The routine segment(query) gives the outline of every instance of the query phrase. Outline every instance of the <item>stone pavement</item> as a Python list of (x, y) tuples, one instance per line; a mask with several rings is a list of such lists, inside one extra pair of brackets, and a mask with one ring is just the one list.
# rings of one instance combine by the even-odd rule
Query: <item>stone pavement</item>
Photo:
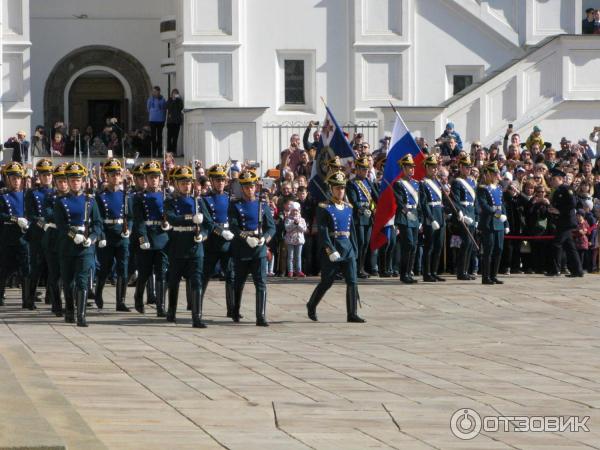
[[(0, 308), (0, 352), (13, 375), (44, 418), (68, 448), (151, 449), (223, 448), (238, 449), (364, 449), (368, 448), (427, 449), (517, 448), (538, 449), (600, 448), (600, 292), (600, 277), (592, 275), (579, 279), (510, 276), (504, 286), (483, 287), (479, 282), (456, 282), (402, 286), (394, 279), (370, 279), (359, 286), (366, 325), (345, 323), (345, 287), (336, 283), (318, 309), (320, 323), (309, 322), (304, 305), (316, 280), (281, 280), (269, 285), (268, 329), (254, 327), (254, 297), (251, 283), (247, 284), (242, 323), (237, 325), (224, 317), (223, 283), (211, 282), (204, 313), (210, 328), (194, 331), (181, 294), (177, 325), (169, 324), (153, 316), (154, 308), (147, 307), (146, 315), (114, 312), (114, 287), (107, 286), (105, 300), (108, 304), (101, 313), (92, 308), (88, 315), (89, 328), (80, 329), (52, 316), (44, 304), (34, 313), (19, 309), (16, 290), (8, 291), (7, 306)], [(470, 407), (482, 416), (561, 415), (589, 416), (589, 432), (483, 432), (471, 441), (458, 440), (450, 431), (450, 420), (454, 411)], [(6, 428), (0, 428), (0, 449), (8, 440)], [(15, 401), (22, 392), (15, 387)]]

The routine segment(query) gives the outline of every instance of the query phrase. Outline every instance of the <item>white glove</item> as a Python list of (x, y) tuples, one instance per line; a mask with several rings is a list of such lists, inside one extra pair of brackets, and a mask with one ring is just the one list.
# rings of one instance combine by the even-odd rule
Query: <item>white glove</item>
[(458, 221), (463, 222), (465, 218), (465, 217), (462, 211), (458, 211)]
[(416, 221), (418, 218), (417, 214), (411, 211), (409, 211), (406, 215), (407, 219), (410, 221)]
[(266, 241), (264, 237), (261, 237), (258, 242), (258, 246), (262, 246), (264, 245)]
[(507, 221), (507, 216), (503, 214), (501, 216), (500, 214), (500, 218), (499, 216), (500, 221), (505, 222)]
[(234, 234), (231, 231), (227, 230), (223, 230), (222, 234), (221, 232), (221, 237), (223, 237), (226, 241), (230, 241), (234, 238)]
[(474, 220), (471, 218), (467, 216), (464, 216), (463, 220), (466, 225), (470, 225), (474, 223)]
[(171, 227), (170, 223), (166, 222), (162, 224), (161, 223), (161, 228), (163, 231), (167, 231), (171, 229)]
[(203, 221), (203, 215), (200, 213), (196, 214), (192, 217), (192, 219), (193, 223), (198, 225), (202, 223)]
[(85, 238), (83, 234), (75, 234), (75, 236), (73, 238), (74, 243), (77, 245), (78, 245), (84, 242)]
[(329, 253), (329, 258), (331, 262), (335, 262), (339, 260), (341, 257), (340, 253), (336, 251), (330, 254)]
[(253, 248), (257, 247), (259, 243), (259, 239), (255, 237), (250, 236), (246, 238), (246, 241), (249, 247)]
[(431, 224), (432, 229), (435, 231), (439, 230), (441, 228), (439, 223), (438, 222), (434, 220)]
[(107, 245), (107, 241), (105, 239), (101, 239), (103, 240), (98, 241), (98, 247), (101, 248), (105, 248)]
[(203, 240), (203, 236), (201, 235), (197, 235), (199, 236), (194, 235), (194, 242), (199, 243), (201, 243)]
[(26, 230), (29, 226), (29, 222), (26, 218), (20, 217), (17, 220), (17, 224), (22, 230)]
[(151, 246), (149, 242), (145, 242), (141, 244), (140, 245), (140, 249), (143, 250), (149, 250)]
[(92, 240), (90, 238), (86, 238), (83, 242), (82, 244), (84, 248), (85, 246), (86, 248), (91, 246), (92, 242)]
[(123, 232), (121, 233), (121, 237), (126, 239), (130, 237), (130, 233), (131, 234), (129, 230), (127, 232)]
[(50, 227), (50, 225), (46, 223), (43, 226), (43, 231), (46, 232)]
[(510, 228), (506, 227), (505, 230), (505, 234), (509, 234), (510, 232)]

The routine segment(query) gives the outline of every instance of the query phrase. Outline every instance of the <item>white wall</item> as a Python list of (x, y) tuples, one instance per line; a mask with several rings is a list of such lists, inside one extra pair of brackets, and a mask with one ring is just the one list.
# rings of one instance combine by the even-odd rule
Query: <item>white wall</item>
[[(166, 3), (159, 0), (106, 0), (99, 2), (92, 0), (63, 0), (59, 1), (31, 0), (31, 73), (33, 124), (42, 124), (44, 119), (43, 105), (45, 84), (49, 74), (60, 59), (75, 49), (89, 45), (103, 45), (112, 46), (129, 53), (140, 61), (145, 68), (153, 84), (159, 84), (165, 92), (167, 88), (167, 77), (160, 72), (161, 59), (167, 56), (166, 44), (160, 40), (160, 17), (166, 15)], [(88, 14), (89, 19), (75, 19), (72, 14)]]

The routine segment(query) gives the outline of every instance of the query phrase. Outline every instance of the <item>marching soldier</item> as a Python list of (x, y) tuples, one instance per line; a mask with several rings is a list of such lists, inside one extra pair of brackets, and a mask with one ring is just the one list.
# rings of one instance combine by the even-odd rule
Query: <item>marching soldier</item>
[(266, 201), (256, 196), (257, 183), (258, 179), (256, 173), (250, 170), (245, 170), (238, 176), (242, 191), (242, 198), (230, 204), (229, 211), (230, 229), (235, 236), (231, 246), (234, 269), (234, 307), (232, 318), (234, 322), (239, 322), (242, 293), (248, 274), (251, 273), (256, 290), (256, 326), (268, 326), (266, 319), (267, 292), (266, 288), (267, 266), (267, 245), (275, 233), (275, 226), (272, 212)]
[(458, 159), (459, 169), (459, 177), (455, 178), (452, 184), (451, 189), (453, 199), (458, 212), (457, 220), (463, 223), (458, 228), (458, 232), (461, 239), (461, 244), (458, 252), (456, 264), (456, 274), (458, 280), (473, 280), (477, 278), (473, 275), (469, 275), (469, 268), (473, 247), (474, 247), (472, 239), (475, 233), (475, 225), (477, 221), (477, 216), (475, 207), (476, 195), (476, 181), (470, 176), (472, 165), (471, 159), (468, 155), (464, 154)]
[[(42, 273), (47, 272), (46, 267), (46, 260), (42, 243), (44, 234), (44, 226), (45, 224), (44, 211), (45, 198), (53, 193), (52, 182), (52, 175), (53, 167), (52, 162), (48, 159), (40, 159), (36, 165), (36, 171), (38, 175), (40, 183), (40, 187), (29, 190), (25, 196), (26, 217), (32, 226), (29, 227), (28, 236), (30, 255), (31, 271), (30, 284), (28, 291), (35, 301), (36, 298), (36, 290)], [(50, 303), (49, 292), (46, 288), (46, 303)]]
[(129, 209), (127, 202), (129, 201), (127, 194), (121, 187), (123, 176), (121, 163), (116, 159), (109, 159), (102, 165), (106, 178), (106, 188), (95, 196), (103, 223), (102, 235), (98, 242), (98, 257), (100, 265), (96, 281), (95, 301), (98, 308), (102, 309), (104, 304), (102, 295), (105, 284), (115, 261), (116, 277), (116, 311), (123, 312), (130, 312), (125, 302), (126, 296), (128, 267), (130, 230), (132, 226), (131, 215), (126, 213)]
[(415, 261), (418, 242), (418, 235), (421, 224), (421, 210), (419, 207), (419, 182), (413, 178), (415, 171), (415, 164), (411, 154), (407, 154), (398, 162), (402, 169), (402, 178), (395, 183), (393, 188), (397, 206), (396, 212), (395, 223), (398, 228), (401, 254), (400, 269), (400, 280), (406, 284), (416, 284), (418, 281), (412, 277), (412, 271)]
[(77, 306), (77, 327), (87, 327), (86, 306), (90, 274), (92, 268), (94, 264), (94, 246), (102, 230), (102, 220), (94, 196), (83, 192), (83, 179), (87, 174), (87, 169), (81, 164), (77, 162), (70, 162), (65, 169), (70, 191), (67, 195), (57, 198), (54, 209), (54, 217), (60, 241), (60, 269), (65, 295), (65, 322), (74, 323), (74, 300)]
[(548, 273), (549, 276), (556, 276), (560, 274), (561, 263), (563, 248), (567, 259), (567, 265), (570, 272), (566, 277), (583, 277), (584, 274), (579, 256), (573, 240), (572, 231), (577, 227), (576, 214), (576, 198), (571, 187), (564, 183), (566, 175), (563, 171), (555, 168), (551, 172), (551, 184), (554, 189), (552, 196), (551, 205), (549, 212), (555, 219), (556, 227), (555, 237), (552, 242), (553, 252), (553, 271)]
[(443, 200), (443, 187), (437, 179), (438, 165), (438, 160), (436, 155), (428, 155), (424, 161), (426, 172), (426, 177), (420, 182), (419, 201), (424, 219), (424, 225), (423, 282), (442, 282), (446, 280), (439, 276), (437, 272), (445, 237), (445, 224)]
[(378, 193), (376, 188), (373, 184), (367, 177), (369, 170), (369, 161), (368, 157), (362, 157), (355, 160), (356, 175), (355, 179), (349, 182), (347, 191), (348, 199), (353, 206), (354, 220), (358, 250), (358, 278), (365, 278), (369, 277), (364, 268), (366, 257), (368, 253), (373, 221), (373, 211), (378, 198)]
[(156, 287), (156, 305), (157, 317), (165, 317), (164, 302), (166, 291), (166, 276), (168, 264), (167, 252), (169, 224), (164, 213), (164, 201), (167, 193), (161, 189), (161, 162), (153, 160), (146, 163), (142, 169), (145, 176), (147, 185), (146, 190), (135, 197), (133, 206), (134, 222), (134, 228), (137, 233), (140, 251), (138, 255), (138, 275), (134, 297), (136, 310), (140, 313), (144, 313), (144, 304), (143, 300), (145, 285), (154, 272)]
[(348, 203), (344, 202), (346, 183), (346, 178), (343, 172), (339, 171), (330, 173), (326, 180), (330, 188), (332, 196), (330, 201), (320, 203), (317, 212), (317, 222), (319, 230), (320, 245), (322, 249), (321, 280), (313, 292), (307, 304), (308, 317), (313, 321), (317, 321), (316, 308), (327, 291), (332, 285), (339, 270), (343, 274), (346, 284), (346, 305), (348, 322), (362, 323), (366, 321), (357, 315), (358, 294), (356, 278), (356, 263), (358, 249), (354, 235), (355, 231), (353, 224), (353, 207)]
[(229, 228), (228, 213), (230, 200), (229, 195), (225, 190), (227, 176), (225, 167), (217, 164), (207, 169), (212, 188), (212, 192), (202, 198), (213, 222), (213, 229), (205, 244), (205, 255), (202, 288), (202, 299), (204, 296), (209, 280), (215, 269), (216, 264), (218, 261), (225, 276), (225, 290), (227, 317), (232, 317), (234, 308), (234, 282), (233, 264), (231, 259), (230, 244), (234, 236)]
[(509, 232), (505, 207), (503, 203), (503, 192), (502, 188), (499, 184), (499, 170), (496, 162), (490, 162), (484, 168), (483, 176), (484, 178), (484, 183), (479, 185), (477, 190), (476, 197), (477, 207), (479, 215), (479, 221), (478, 228), (481, 232), (481, 242), (483, 249), (481, 261), (482, 284), (490, 285), (495, 284), (504, 284), (497, 277), (503, 248), (504, 234)]
[(25, 199), (23, 178), (24, 174), (23, 166), (17, 162), (10, 162), (3, 168), (3, 174), (8, 190), (0, 195), (0, 220), (2, 224), (0, 228), (0, 253), (1, 257), (0, 274), (0, 305), (3, 305), (6, 282), (9, 275), (17, 268), (21, 276), (22, 300), (22, 308), (32, 310), (36, 309), (34, 302), (34, 293), (30, 293), (30, 273), (29, 248), (25, 236), (30, 225), (29, 221), (25, 216)]
[(48, 277), (46, 290), (52, 303), (51, 311), (58, 317), (63, 317), (63, 309), (59, 285), (60, 275), (60, 265), (59, 250), (61, 245), (60, 240), (61, 237), (57, 230), (54, 218), (54, 208), (58, 199), (68, 193), (69, 188), (65, 172), (67, 165), (65, 162), (55, 167), (53, 171), (53, 178), (55, 189), (50, 194), (45, 197), (44, 214), (45, 221), (44, 226), (44, 234), (42, 240), (42, 244), (46, 259), (48, 270)]
[(173, 197), (166, 200), (164, 207), (167, 219), (172, 227), (170, 236), (168, 252), (169, 258), (169, 278), (168, 287), (169, 297), (167, 321), (175, 323), (180, 280), (183, 276), (189, 281), (189, 301), (192, 312), (192, 327), (197, 328), (207, 328), (202, 319), (202, 284), (204, 251), (202, 243), (212, 229), (212, 219), (206, 212), (202, 201), (194, 190), (193, 181), (194, 177), (192, 169), (186, 165), (177, 168), (173, 175), (175, 190)]

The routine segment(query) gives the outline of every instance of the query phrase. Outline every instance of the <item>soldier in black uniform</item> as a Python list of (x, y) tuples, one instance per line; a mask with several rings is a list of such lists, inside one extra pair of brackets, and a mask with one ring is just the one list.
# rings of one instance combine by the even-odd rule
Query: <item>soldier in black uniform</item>
[(565, 184), (565, 180), (566, 174), (557, 168), (551, 170), (551, 186), (554, 190), (552, 195), (551, 206), (548, 211), (555, 219), (556, 227), (555, 238), (552, 242), (553, 254), (553, 271), (546, 274), (549, 276), (556, 276), (560, 275), (561, 262), (563, 248), (567, 258), (567, 266), (570, 272), (566, 277), (583, 277), (583, 271), (580, 259), (573, 239), (572, 232), (577, 227), (576, 214), (576, 198), (570, 186)]
[(242, 189), (242, 198), (230, 203), (229, 212), (230, 229), (235, 236), (231, 245), (234, 270), (234, 309), (232, 317), (234, 322), (240, 322), (240, 309), (243, 290), (248, 274), (251, 272), (256, 291), (256, 326), (268, 326), (266, 315), (267, 291), (266, 287), (267, 269), (267, 245), (275, 233), (275, 226), (272, 212), (265, 200), (256, 196), (258, 178), (255, 172), (245, 169), (238, 178)]
[(317, 213), (317, 222), (318, 226), (322, 261), (321, 266), (321, 280), (313, 292), (307, 304), (308, 317), (313, 321), (317, 321), (316, 308), (327, 291), (332, 285), (338, 271), (342, 271), (346, 284), (346, 298), (347, 318), (348, 322), (362, 323), (366, 321), (357, 315), (358, 297), (356, 274), (357, 247), (353, 222), (353, 206), (344, 201), (346, 185), (346, 178), (343, 172), (339, 171), (331, 173), (327, 178), (332, 194), (330, 201), (320, 203)]

